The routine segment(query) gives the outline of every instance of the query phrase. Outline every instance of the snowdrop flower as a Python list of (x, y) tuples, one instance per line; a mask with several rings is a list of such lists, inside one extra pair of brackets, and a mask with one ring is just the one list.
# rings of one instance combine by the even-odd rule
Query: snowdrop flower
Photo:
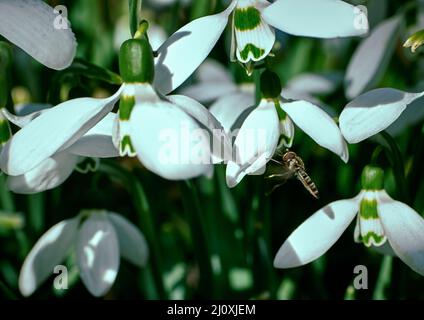
[(190, 98), (176, 95), (165, 97), (158, 93), (152, 84), (155, 74), (152, 49), (144, 33), (138, 31), (138, 38), (128, 40), (122, 46), (120, 54), (120, 70), (124, 83), (116, 93), (107, 99), (81, 98), (67, 101), (45, 112), (31, 122), (16, 134), (6, 146), (0, 158), (0, 167), (6, 173), (13, 176), (21, 175), (33, 169), (47, 159), (71, 146), (111, 112), (116, 102), (120, 99), (120, 106), (113, 132), (113, 142), (122, 155), (137, 156), (145, 167), (164, 178), (174, 180), (187, 179), (203, 175), (210, 175), (212, 170), (210, 140), (224, 141), (225, 146), (227, 139), (220, 134), (222, 127), (218, 122), (202, 105)]
[(19, 289), (23, 296), (31, 296), (38, 287), (52, 275), (55, 267), (63, 262), (72, 251), (76, 254), (76, 261), (81, 279), (88, 290), (93, 296), (99, 297), (107, 294), (115, 281), (119, 268), (121, 256), (138, 267), (145, 267), (148, 257), (148, 247), (145, 239), (141, 232), (130, 222), (118, 214), (110, 212), (98, 210), (94, 211), (83, 211), (77, 217), (60, 222), (49, 229), (36, 243), (26, 258), (21, 269), (19, 277)]
[(394, 123), (399, 118), (409, 105), (418, 99), (424, 96), (424, 92), (418, 93), (409, 93), (390, 88), (380, 88), (368, 92), (356, 98), (348, 104), (346, 106), (340, 115), (339, 121), (341, 131), (343, 135), (349, 143), (358, 143), (384, 130)]
[(294, 136), (294, 123), (320, 145), (339, 155), (343, 161), (348, 162), (348, 151), (347, 146), (338, 127), (332, 118), (320, 108), (307, 101), (284, 101), (281, 97), (281, 84), (277, 75), (266, 70), (261, 77), (261, 85), (262, 99), (259, 104), (247, 117), (241, 126), (234, 143), (234, 159), (228, 162), (226, 173), (228, 187), (234, 187), (242, 180), (245, 175), (254, 174), (263, 170), (267, 162), (273, 157), (279, 143), (283, 146), (291, 147)]
[(49, 6), (41, 0), (2, 0), (0, 3), (0, 35), (4, 37), (26, 52), (39, 62), (50, 68), (58, 70), (64, 69), (70, 65), (76, 53), (76, 41), (73, 33), (65, 16), (59, 15), (59, 12)]
[(214, 102), (210, 105), (209, 110), (222, 125), (226, 132), (231, 132), (233, 126), (240, 114), (252, 107), (255, 103), (255, 87), (254, 83), (246, 81), (240, 83), (236, 83), (227, 69), (217, 62), (209, 58), (203, 63), (196, 72), (196, 76), (198, 83), (188, 86), (180, 91), (181, 93), (203, 103), (207, 103)]
[[(42, 161), (33, 168), (19, 175), (10, 175), (7, 179), (7, 185), (8, 189), (16, 193), (25, 194), (37, 193), (55, 188), (67, 180), (72, 173), (76, 170), (81, 173), (85, 173), (96, 170), (98, 165), (98, 158), (107, 158), (120, 156), (112, 141), (112, 135), (113, 127), (115, 122), (116, 114), (110, 113), (95, 126), (71, 145), (65, 149), (57, 152)], [(21, 128), (27, 126), (44, 112), (48, 112), (48, 105), (37, 105), (38, 111), (26, 115), (16, 116), (10, 113), (5, 109), (1, 110), (0, 117), (6, 118), (12, 123)], [(22, 110), (34, 109), (32, 105), (28, 105)]]
[(374, 28), (368, 37), (364, 39), (355, 51), (348, 65), (345, 77), (345, 94), (349, 99), (353, 99), (367, 90), (374, 88), (382, 79), (398, 42), (402, 20), (402, 16), (395, 16), (383, 21)]
[[(222, 125), (228, 133), (236, 129), (240, 115), (246, 112), (254, 106), (256, 98), (256, 90), (255, 86), (244, 73), (236, 73), (235, 77), (241, 82), (237, 84), (228, 70), (218, 62), (212, 59), (208, 59), (201, 64), (195, 74), (197, 82), (182, 89), (181, 93), (203, 103), (212, 103), (208, 109)], [(282, 91), (282, 95), (285, 99), (292, 100), (305, 100), (320, 106), (325, 110), (335, 116), (336, 114), (333, 109), (323, 104), (315, 95), (327, 95), (331, 94), (341, 86), (343, 79), (342, 72), (331, 72), (322, 74), (308, 73), (304, 73), (300, 74), (289, 81)]]
[(380, 168), (369, 166), (364, 169), (362, 176), (362, 191), (354, 198), (333, 202), (316, 212), (295, 230), (284, 243), (275, 257), (274, 266), (278, 268), (290, 268), (304, 265), (318, 258), (326, 253), (348, 227), (356, 216), (356, 226), (354, 234), (355, 241), (369, 247), (380, 248), (381, 251), (395, 254), (416, 272), (424, 276), (424, 220), (417, 212), (404, 203), (392, 199), (383, 188), (384, 180), (384, 173)]
[(197, 68), (205, 59), (213, 48), (224, 31), (231, 13), (232, 15), (232, 32), (233, 38), (231, 56), (244, 64), (260, 61), (270, 53), (275, 41), (275, 28), (294, 35), (327, 38), (358, 36), (366, 33), (368, 29), (367, 17), (361, 10), (340, 0), (279, 0), (271, 4), (264, 0), (233, 0), (226, 10), (218, 14), (208, 16), (197, 19), (184, 26), (171, 36), (159, 50), (157, 59), (161, 75), (155, 80), (161, 91), (169, 91), (183, 83)]

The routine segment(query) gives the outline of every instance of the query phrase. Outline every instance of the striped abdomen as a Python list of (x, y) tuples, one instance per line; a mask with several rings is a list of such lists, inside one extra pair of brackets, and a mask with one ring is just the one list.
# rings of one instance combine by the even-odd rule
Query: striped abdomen
[(309, 176), (304, 170), (299, 168), (299, 169), (296, 170), (296, 177), (301, 181), (305, 188), (309, 191), (311, 195), (317, 199), (319, 198), (319, 192), (315, 184)]

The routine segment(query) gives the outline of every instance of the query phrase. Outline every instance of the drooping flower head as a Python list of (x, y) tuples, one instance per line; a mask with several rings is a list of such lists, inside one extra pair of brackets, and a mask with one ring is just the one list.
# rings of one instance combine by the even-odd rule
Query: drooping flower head
[[(113, 141), (121, 155), (137, 155), (144, 166), (164, 178), (174, 180), (187, 179), (203, 175), (210, 175), (213, 168), (211, 159), (213, 152), (224, 153), (226, 149), (230, 148), (228, 139), (218, 121), (210, 114), (208, 110), (195, 100), (180, 95), (164, 96), (154, 88), (155, 67), (152, 50), (145, 33), (148, 26), (146, 22), (141, 24), (140, 29), (135, 38), (129, 40), (122, 45), (120, 56), (120, 67), (124, 83), (114, 95), (105, 99), (83, 98), (69, 100), (44, 112), (15, 134), (5, 147), (0, 157), (0, 166), (5, 173), (12, 176), (19, 176), (31, 171), (47, 159), (71, 146), (94, 127), (112, 111), (116, 102), (121, 99), (118, 117), (113, 130)], [(221, 148), (212, 148), (210, 144), (223, 146)]]
[(329, 250), (356, 217), (356, 225), (354, 235), (355, 241), (369, 247), (374, 247), (387, 254), (392, 254), (397, 256), (416, 272), (424, 276), (424, 219), (413, 209), (406, 204), (392, 199), (384, 189), (384, 171), (376, 166), (366, 166), (362, 175), (362, 190), (357, 196), (351, 199), (341, 200), (333, 202), (316, 212), (297, 228), (282, 245), (277, 254), (274, 261), (274, 266), (278, 268), (291, 268), (306, 264), (318, 258)]
[(246, 175), (263, 173), (266, 165), (274, 155), (278, 145), (285, 147), (291, 147), (295, 133), (294, 123), (312, 138), (315, 142), (340, 156), (343, 161), (347, 162), (349, 156), (347, 146), (337, 125), (331, 117), (320, 108), (307, 101), (286, 101), (281, 96), (282, 87), (278, 75), (266, 70), (261, 76), (261, 86), (262, 98), (258, 106), (251, 111), (242, 123), (234, 143), (233, 158), (227, 165), (227, 184), (231, 187), (236, 186)]
[[(275, 42), (275, 28), (292, 35), (322, 38), (346, 37), (363, 35), (368, 32), (368, 21), (365, 13), (358, 8), (339, 0), (278, 0), (271, 4), (265, 0), (233, 0), (226, 10), (218, 14), (202, 17), (191, 22), (174, 33), (158, 50), (157, 67), (161, 74), (154, 80), (158, 89), (167, 92), (183, 83), (197, 68), (204, 61), (219, 39), (231, 17), (233, 39), (232, 43), (231, 56), (244, 64), (256, 62), (265, 58), (271, 51)], [(166, 82), (163, 77), (171, 81)]]
[(19, 290), (25, 296), (31, 296), (38, 287), (52, 275), (56, 266), (62, 263), (72, 251), (76, 256), (76, 262), (81, 280), (92, 295), (97, 297), (105, 295), (110, 289), (114, 283), (118, 273), (121, 256), (138, 267), (142, 267), (146, 265), (149, 253), (146, 241), (142, 233), (130, 222), (119, 214), (102, 210), (84, 210), (77, 217), (59, 222), (48, 230), (37, 242), (26, 257), (19, 275)]

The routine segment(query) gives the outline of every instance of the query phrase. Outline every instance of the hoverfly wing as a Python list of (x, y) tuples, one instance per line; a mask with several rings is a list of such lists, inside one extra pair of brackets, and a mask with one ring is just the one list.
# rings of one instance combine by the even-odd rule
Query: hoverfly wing
[(266, 185), (266, 190), (265, 195), (268, 196), (272, 193), (277, 189), (286, 183), (288, 179), (294, 177), (294, 172), (290, 171), (283, 163), (274, 162), (270, 162), (267, 167), (265, 175)]

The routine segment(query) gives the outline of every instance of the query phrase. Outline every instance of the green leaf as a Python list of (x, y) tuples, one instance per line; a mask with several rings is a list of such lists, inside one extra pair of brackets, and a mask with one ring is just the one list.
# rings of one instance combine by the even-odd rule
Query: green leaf
[(129, 10), (130, 24), (130, 28), (131, 36), (134, 37), (134, 36), (137, 31), (140, 21), (140, 17), (142, 4), (142, 0), (129, 0)]

